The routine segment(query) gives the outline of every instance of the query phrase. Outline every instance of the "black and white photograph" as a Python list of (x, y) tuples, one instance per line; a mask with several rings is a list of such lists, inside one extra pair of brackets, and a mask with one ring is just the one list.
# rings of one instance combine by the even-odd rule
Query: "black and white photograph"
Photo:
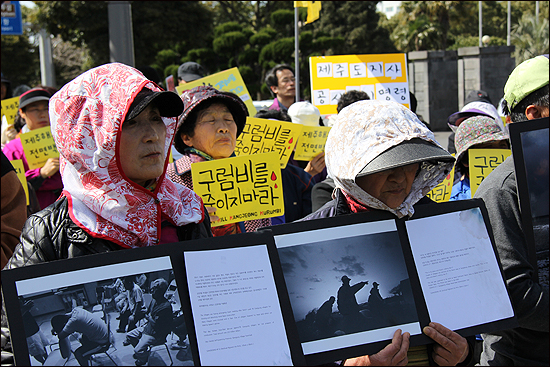
[[(351, 339), (345, 336), (361, 334), (362, 343), (381, 340), (381, 334), (372, 331), (382, 330), (391, 334), (398, 328), (406, 329), (406, 325), (418, 325), (418, 318), (409, 277), (396, 228), (392, 221), (388, 221), (386, 229), (379, 221), (377, 230), (369, 223), (334, 228), (332, 234), (327, 234), (325, 230), (308, 232), (305, 236), (297, 234), (285, 246), (284, 236), (276, 236), (278, 250), (300, 338), (306, 355), (309, 349), (308, 342), (314, 342), (325, 339), (333, 339), (334, 345), (349, 346), (341, 343), (349, 343)], [(349, 228), (361, 226), (362, 230), (355, 232)]]
[(22, 316), (30, 363), (34, 366), (47, 365), (65, 366), (100, 365), (174, 365), (179, 366), (194, 365), (177, 287), (169, 256), (152, 259), (124, 263), (66, 273), (62, 276), (53, 275), (16, 281), (16, 285)]

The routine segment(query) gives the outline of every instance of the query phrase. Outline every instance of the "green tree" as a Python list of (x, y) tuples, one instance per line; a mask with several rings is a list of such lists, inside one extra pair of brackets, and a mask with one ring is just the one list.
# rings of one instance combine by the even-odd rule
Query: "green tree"
[(534, 14), (525, 13), (523, 17), (519, 20), (518, 24), (513, 27), (511, 35), (511, 42), (515, 47), (514, 57), (517, 65), (526, 60), (542, 54), (549, 54), (549, 25), (548, 18), (539, 16), (538, 21)]

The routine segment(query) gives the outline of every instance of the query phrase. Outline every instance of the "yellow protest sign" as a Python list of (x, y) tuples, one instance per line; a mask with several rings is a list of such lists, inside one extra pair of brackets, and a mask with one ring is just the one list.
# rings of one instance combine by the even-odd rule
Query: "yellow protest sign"
[(474, 195), (482, 181), (486, 177), (499, 165), (511, 155), (511, 149), (468, 149), (468, 155), (471, 195)]
[(217, 226), (249, 220), (279, 216), (284, 214), (284, 203), (279, 159), (276, 153), (271, 152), (249, 156), (234, 157), (196, 163), (191, 164), (193, 184), (193, 190), (202, 197), (204, 204), (216, 208), (216, 215), (221, 219), (211, 225)]
[(14, 98), (5, 99), (1, 101), (1, 112), (2, 116), (6, 116), (7, 124), (9, 125), (13, 125), (15, 117), (19, 108), (19, 97), (12, 97)]
[(43, 167), (46, 161), (50, 158), (55, 158), (59, 156), (54, 140), (51, 134), (51, 129), (49, 125), (20, 135), (21, 142), (23, 147), (29, 168), (32, 169)]
[(29, 195), (28, 188), (23, 161), (20, 159), (16, 160), (14, 160), (10, 161), (15, 170), (16, 173), (23, 187), (25, 193), (26, 199), (26, 204), (29, 205)]
[(208, 85), (220, 90), (234, 93), (240, 97), (247, 107), (250, 116), (254, 116), (257, 112), (252, 102), (252, 100), (246, 86), (238, 69), (236, 67), (207, 76), (189, 83), (181, 84), (176, 87), (176, 90), (179, 96), (185, 91), (201, 85)]
[(407, 65), (406, 54), (341, 55), (310, 57), (311, 92), (313, 103), (323, 115), (337, 113), (336, 108), (340, 95), (350, 90), (366, 91), (371, 99), (384, 100), (392, 100), (403, 104), (409, 108), (410, 101), (407, 72)]
[(453, 185), (454, 177), (454, 166), (450, 173), (446, 176), (444, 180), (429, 192), (426, 196), (432, 200), (436, 202), (446, 202), (450, 200)]
[(298, 160), (309, 161), (321, 152), (323, 152), (328, 135), (331, 128), (327, 127), (303, 126), (301, 133), (296, 146), (296, 150), (294, 154), (294, 159)]
[(280, 161), (281, 169), (285, 168), (302, 130), (303, 125), (288, 122), (248, 117), (245, 125), (243, 131), (237, 139), (235, 151), (235, 156), (251, 155), (270, 152), (276, 152)]

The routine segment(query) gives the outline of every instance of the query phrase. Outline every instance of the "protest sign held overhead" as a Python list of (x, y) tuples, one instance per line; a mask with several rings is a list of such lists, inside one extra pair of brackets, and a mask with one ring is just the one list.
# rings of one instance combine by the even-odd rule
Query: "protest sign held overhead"
[(250, 95), (239, 71), (235, 66), (234, 68), (219, 72), (191, 82), (179, 85), (175, 88), (179, 96), (185, 91), (201, 85), (208, 85), (221, 91), (231, 92), (240, 97), (247, 107), (250, 116), (255, 115), (257, 111), (252, 102)]
[(337, 113), (336, 109), (339, 98), (344, 92), (351, 90), (358, 90), (366, 92), (371, 99), (393, 100), (409, 107), (410, 102), (407, 72), (407, 62), (405, 54), (375, 54), (371, 55), (342, 55), (310, 57), (310, 70), (312, 97), (312, 102), (320, 111), (322, 115)]
[(235, 155), (240, 156), (271, 152), (276, 152), (279, 158), (281, 169), (285, 168), (288, 162), (290, 156), (293, 151), (297, 141), (303, 128), (303, 125), (288, 122), (248, 117), (242, 133), (240, 135), (237, 140), (235, 150)]
[(33, 130), (27, 133), (21, 134), (20, 138), (26, 156), (29, 169), (34, 169), (43, 167), (46, 162), (49, 158), (55, 158), (60, 156), (53, 138), (51, 134), (51, 126), (46, 126), (41, 128)]
[(9, 125), (13, 125), (19, 106), (19, 97), (12, 97), (14, 98), (5, 99), (1, 101), (1, 112), (2, 116), (6, 116), (7, 124)]
[(284, 214), (284, 203), (279, 159), (276, 153), (269, 153), (220, 159), (204, 162), (194, 163), (191, 167), (193, 182), (193, 190), (202, 198), (205, 205), (216, 208), (216, 214), (221, 220), (212, 223), (213, 227), (242, 221), (279, 216)]
[(328, 137), (328, 134), (331, 128), (329, 127), (322, 127), (306, 126), (304, 125), (296, 146), (296, 150), (293, 158), (297, 160), (309, 161), (320, 153), (324, 151), (326, 141)]
[(486, 177), (499, 165), (511, 155), (511, 149), (469, 149), (468, 152), (469, 169), (471, 194), (473, 197), (479, 186), (485, 177)]

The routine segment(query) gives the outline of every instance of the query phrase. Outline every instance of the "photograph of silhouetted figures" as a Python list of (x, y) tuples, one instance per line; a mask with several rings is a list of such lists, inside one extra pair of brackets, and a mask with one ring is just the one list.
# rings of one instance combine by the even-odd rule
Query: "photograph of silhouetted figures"
[(405, 324), (418, 321), (418, 318), (407, 271), (399, 240), (396, 232), (387, 232), (279, 248), (279, 253), (301, 342), (312, 341)]

